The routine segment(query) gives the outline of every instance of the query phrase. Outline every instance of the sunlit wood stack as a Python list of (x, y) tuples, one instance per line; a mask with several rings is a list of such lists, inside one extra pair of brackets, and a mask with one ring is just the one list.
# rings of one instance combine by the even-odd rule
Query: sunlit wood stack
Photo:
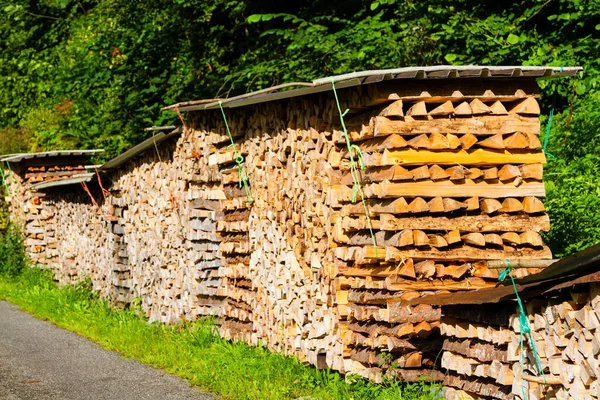
[[(545, 159), (540, 143), (539, 107), (534, 94), (518, 90), (511, 95), (497, 95), (491, 90), (483, 90), (481, 96), (464, 96), (458, 92), (443, 96), (400, 99), (348, 121), (350, 140), (361, 149), (366, 169), (360, 173), (377, 248), (373, 244), (363, 204), (351, 202), (353, 180), (349, 168), (349, 156), (343, 145), (344, 139), (339, 133), (334, 136), (341, 149), (341, 158), (337, 164), (342, 178), (330, 189), (330, 201), (336, 211), (332, 216), (339, 279), (338, 288), (348, 300), (347, 315), (346, 354), (351, 371), (365, 367), (365, 374), (373, 378), (380, 374), (382, 367), (395, 366), (387, 371), (408, 380), (416, 379), (434, 367), (439, 348), (432, 345), (438, 337), (440, 310), (432, 306), (406, 307), (402, 302), (412, 298), (442, 291), (470, 290), (495, 286), (499, 270), (487, 268), (487, 260), (549, 259), (551, 254), (538, 233), (549, 229), (549, 221), (540, 197), (545, 194), (542, 176)], [(523, 275), (537, 270), (520, 270)]]
[[(440, 332), (444, 338), (442, 364), (447, 373), (444, 379), (444, 391), (446, 399), (477, 399), (481, 398), (500, 399), (526, 398), (531, 399), (597, 399), (600, 394), (599, 382), (600, 372), (600, 286), (596, 283), (578, 287), (574, 290), (560, 292), (526, 301), (525, 309), (531, 330), (531, 335), (524, 333), (524, 348), (519, 347), (521, 329), (515, 303), (468, 306), (444, 306)], [(529, 339), (534, 341), (544, 375), (540, 374)]]
[[(496, 70), (497, 78), (488, 78), (490, 71), (478, 71), (480, 78), (450, 79), (460, 73), (445, 69), (423, 80), (424, 70), (390, 79), (345, 80), (336, 85), (350, 140), (361, 152), (360, 185), (365, 198), (352, 202), (354, 184), (347, 145), (330, 82), (296, 92), (260, 93), (241, 99), (222, 99), (223, 111), (212, 100), (179, 104), (170, 108), (180, 113), (183, 126), (162, 143), (146, 142), (106, 164), (102, 174), (107, 192), (99, 189), (91, 193), (100, 206), (67, 196), (68, 190), (47, 189), (55, 197), (51, 204), (55, 239), (51, 264), (71, 280), (89, 275), (96, 289), (117, 303), (126, 304), (136, 300), (152, 321), (170, 322), (215, 315), (222, 337), (263, 345), (316, 365), (381, 381), (385, 374), (411, 382), (423, 376), (441, 380), (440, 308), (426, 305), (406, 306), (410, 299), (447, 291), (466, 291), (495, 286), (499, 271), (488, 262), (539, 260), (552, 258), (539, 233), (550, 228), (541, 197), (545, 194), (542, 176), (545, 157), (541, 149), (538, 94), (536, 79), (519, 71)], [(240, 185), (240, 170), (247, 175), (251, 202), (245, 187)], [(539, 268), (519, 268), (519, 275), (528, 275)], [(232, 140), (226, 129), (223, 113), (231, 130)], [(236, 154), (245, 157), (238, 166)]]

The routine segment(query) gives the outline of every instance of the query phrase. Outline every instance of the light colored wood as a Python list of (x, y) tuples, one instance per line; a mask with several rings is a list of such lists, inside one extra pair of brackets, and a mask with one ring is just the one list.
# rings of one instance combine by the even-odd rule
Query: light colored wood
[(424, 199), (420, 197), (415, 197), (408, 206), (407, 211), (411, 213), (418, 213), (425, 212), (429, 211), (429, 204)]
[(503, 138), (502, 134), (496, 134), (485, 139), (481, 140), (478, 141), (478, 146), (494, 149), (505, 149), (504, 141)]
[(419, 180), (428, 179), (430, 178), (430, 173), (429, 169), (427, 165), (424, 165), (417, 168), (411, 170), (411, 172), (415, 181)]
[(514, 165), (507, 164), (502, 167), (498, 172), (498, 178), (501, 181), (514, 180), (514, 178), (521, 176), (521, 173), (520, 168)]
[[(535, 117), (522, 116), (513, 114), (509, 116), (496, 116), (492, 115), (467, 118), (448, 119), (444, 118), (440, 119), (431, 119), (422, 120), (406, 117), (402, 120), (390, 120), (383, 117), (375, 117), (373, 123), (373, 132), (375, 136), (384, 136), (392, 134), (408, 135), (427, 134), (432, 132), (457, 134), (470, 133), (475, 135), (504, 134), (508, 134), (516, 132), (526, 132), (538, 135), (540, 131), (539, 120)], [(354, 141), (364, 139), (363, 137), (353, 134), (351, 138)]]
[(501, 235), (502, 238), (505, 244), (511, 244), (520, 245), (521, 243), (521, 239), (519, 234), (514, 232), (506, 232)]
[(546, 159), (542, 152), (536, 153), (519, 153), (513, 150), (512, 152), (507, 150), (500, 152), (482, 149), (470, 150), (462, 150), (451, 152), (443, 152), (443, 153), (424, 150), (408, 149), (410, 150), (394, 151), (384, 150), (383, 154), (368, 154), (364, 155), (365, 165), (370, 166), (395, 165), (418, 165), (425, 164), (454, 165), (458, 164), (471, 166), (475, 166), (518, 163), (522, 164), (545, 163)]
[(433, 247), (440, 248), (447, 247), (448, 245), (447, 241), (441, 236), (439, 235), (429, 235), (429, 245)]
[(450, 231), (444, 235), (444, 238), (448, 244), (461, 243), (462, 239), (460, 235), (460, 231), (457, 229)]
[(523, 208), (526, 213), (531, 213), (529, 214), (544, 212), (545, 208), (542, 202), (542, 201), (535, 197), (528, 196), (523, 199)]
[(387, 117), (403, 117), (404, 115), (403, 108), (403, 104), (402, 100), (398, 100), (393, 102), (384, 108), (379, 114), (380, 116)]
[(408, 146), (409, 146), (415, 149), (429, 149), (431, 146), (431, 142), (430, 144), (429, 137), (425, 134), (421, 134), (407, 141)]
[(490, 168), (483, 170), (483, 179), (486, 180), (494, 180), (498, 178), (498, 169), (497, 167), (493, 167), (491, 168)]
[(452, 180), (463, 180), (465, 177), (465, 168), (462, 166), (454, 166), (446, 169), (446, 173), (449, 175), (449, 179)]
[(499, 115), (507, 115), (508, 113), (506, 109), (501, 101), (496, 101), (489, 107), (491, 111), (492, 114)]
[(520, 102), (514, 107), (510, 111), (510, 113), (537, 115), (541, 114), (540, 113), (540, 108), (538, 103), (536, 99), (532, 97), (528, 97)]
[(487, 198), (485, 198), (480, 200), (480, 207), (483, 213), (490, 214), (502, 209), (502, 203), (495, 199)]
[(469, 211), (476, 210), (480, 208), (479, 199), (478, 195), (473, 197), (471, 197), (465, 200), (465, 204), (467, 205), (467, 211)]
[(492, 234), (484, 234), (486, 246), (487, 245), (491, 244), (492, 245), (501, 246), (503, 245), (503, 241), (499, 234), (490, 233)]
[(454, 113), (454, 107), (451, 101), (447, 101), (435, 108), (429, 112), (429, 115), (434, 116), (447, 116)]
[(436, 213), (445, 212), (444, 203), (443, 198), (439, 197), (436, 197), (431, 200), (430, 200), (428, 204), (430, 213)]
[(480, 100), (478, 99), (473, 99), (470, 103), (470, 107), (472, 111), (472, 114), (475, 115), (487, 114), (491, 113), (491, 109)]
[(454, 111), (455, 115), (460, 116), (470, 116), (472, 115), (472, 111), (470, 106), (468, 102), (464, 101), (455, 107)]
[(478, 138), (474, 135), (470, 133), (461, 136), (460, 139), (460, 143), (462, 148), (466, 150), (471, 148), (472, 146), (478, 142)]
[(449, 178), (449, 174), (443, 168), (438, 165), (433, 165), (429, 168), (430, 178), (430, 179), (434, 181), (439, 180), (444, 180)]
[(414, 230), (413, 231), (413, 244), (416, 246), (428, 246), (429, 244), (429, 239), (426, 233), (421, 230), (416, 229)]
[(455, 211), (461, 209), (467, 208), (467, 205), (464, 203), (451, 198), (443, 198), (443, 202), (444, 212), (450, 212)]
[(554, 259), (552, 260), (519, 260), (511, 259), (509, 260), (495, 260), (487, 261), (487, 268), (496, 269), (507, 268), (509, 265), (513, 268), (546, 268), (559, 260)]
[[(502, 198), (510, 196), (518, 197), (529, 196), (537, 196), (541, 197), (545, 196), (545, 191), (544, 184), (540, 182), (526, 182), (517, 187), (509, 184), (478, 182), (467, 180), (463, 183), (452, 183), (452, 181), (435, 182), (429, 181), (423, 181), (406, 183), (402, 182), (390, 182), (374, 183), (370, 185), (366, 185), (363, 190), (366, 196), (371, 197), (383, 198), (419, 196), (426, 197), (452, 197), (485, 196), (489, 198)], [(337, 194), (337, 199), (341, 201), (348, 201), (350, 197), (345, 194), (347, 192), (338, 187), (333, 187), (332, 194)]]
[(536, 232), (532, 230), (526, 230), (526, 231), (520, 234), (521, 244), (528, 244), (532, 246), (543, 246), (543, 242), (541, 236)]
[(429, 148), (431, 149), (438, 150), (448, 149), (450, 148), (450, 144), (448, 139), (447, 136), (436, 132), (435, 132), (431, 134), (430, 134), (429, 138), (430, 144)]
[(485, 246), (486, 242), (484, 235), (480, 233), (469, 233), (461, 236), (462, 240), (467, 244), (483, 247)]
[(529, 164), (520, 166), (520, 171), (522, 178), (527, 179), (543, 180), (543, 164)]
[(510, 213), (523, 211), (524, 209), (522, 202), (517, 199), (513, 198), (506, 198), (502, 203), (502, 208), (499, 209), (500, 212), (503, 212)]
[(419, 116), (427, 116), (426, 102), (420, 101), (412, 105), (406, 113), (407, 116), (414, 116), (412, 117)]

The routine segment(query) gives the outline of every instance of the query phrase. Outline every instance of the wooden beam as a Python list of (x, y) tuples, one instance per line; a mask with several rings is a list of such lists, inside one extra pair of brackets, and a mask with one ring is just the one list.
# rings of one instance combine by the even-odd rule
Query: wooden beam
[(364, 154), (365, 166), (408, 165), (431, 164), (446, 165), (458, 165), (456, 164), (479, 166), (505, 164), (546, 164), (546, 159), (543, 152), (526, 152), (515, 150), (501, 150), (481, 149), (477, 149), (446, 151), (440, 152), (425, 150), (410, 149), (395, 151), (385, 150), (381, 153)]

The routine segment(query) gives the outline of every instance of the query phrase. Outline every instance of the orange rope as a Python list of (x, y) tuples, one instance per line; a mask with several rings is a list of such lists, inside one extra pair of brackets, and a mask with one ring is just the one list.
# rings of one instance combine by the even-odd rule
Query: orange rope
[(105, 202), (106, 202), (107, 198), (110, 194), (110, 192), (105, 189), (104, 188), (101, 182), (101, 177), (100, 177), (98, 169), (96, 168), (95, 170), (100, 188)]
[(87, 185), (84, 181), (82, 181), (80, 182), (84, 190), (89, 196), (93, 204), (99, 211), (102, 216), (103, 214), (102, 210), (91, 193)]

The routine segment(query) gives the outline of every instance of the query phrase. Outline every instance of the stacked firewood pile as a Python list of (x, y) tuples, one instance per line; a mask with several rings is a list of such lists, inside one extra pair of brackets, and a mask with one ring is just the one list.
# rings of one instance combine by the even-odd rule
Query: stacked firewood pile
[[(515, 305), (455, 306), (444, 306), (441, 324), (441, 332), (444, 337), (442, 365), (448, 372), (444, 380), (446, 399), (475, 399), (482, 398), (505, 399), (521, 398), (534, 399), (598, 399), (600, 392), (599, 384), (600, 370), (600, 315), (598, 311), (600, 304), (600, 288), (597, 283), (546, 299), (538, 298), (527, 302), (525, 308), (532, 334), (524, 334), (524, 348), (520, 348), (520, 334), (522, 329)], [(530, 335), (534, 342), (544, 376), (540, 374), (529, 339)]]
[[(422, 376), (440, 379), (442, 341), (439, 308), (426, 305), (406, 306), (408, 300), (435, 293), (493, 287), (499, 272), (487, 263), (496, 260), (550, 259), (551, 255), (538, 233), (549, 229), (549, 221), (540, 198), (544, 195), (539, 117), (535, 81), (511, 79), (469, 82), (453, 80), (367, 85), (339, 91), (343, 109), (351, 110), (346, 119), (354, 159), (365, 168), (358, 173), (365, 204), (352, 176), (347, 143), (340, 125), (338, 109), (331, 92), (224, 110), (233, 138), (229, 137), (220, 109), (189, 113), (181, 138), (151, 147), (106, 174), (107, 190), (90, 193), (99, 204), (66, 195), (68, 190), (46, 189), (56, 197), (47, 204), (50, 219), (43, 231), (55, 236), (46, 258), (70, 280), (89, 276), (98, 290), (122, 305), (137, 297), (150, 319), (169, 322), (209, 315), (216, 316), (222, 336), (292, 354), (315, 365), (380, 380), (385, 374), (412, 382)], [(245, 174), (251, 199), (241, 181)], [(524, 275), (537, 271), (531, 268), (518, 270)], [(245, 158), (238, 166), (236, 154)]]
[[(549, 230), (549, 221), (539, 197), (545, 194), (542, 179), (544, 155), (540, 148), (539, 106), (534, 96), (517, 89), (513, 95), (496, 95), (488, 89), (480, 96), (463, 96), (459, 91), (447, 96), (399, 99), (364, 115), (357, 116), (347, 122), (350, 141), (361, 149), (365, 169), (359, 171), (366, 203), (352, 203), (354, 181), (350, 169), (350, 159), (342, 132), (336, 132), (334, 138), (340, 149), (340, 159), (333, 161), (340, 174), (340, 179), (332, 185), (329, 195), (330, 204), (337, 211), (332, 215), (339, 294), (348, 301), (345, 317), (346, 370), (378, 380), (383, 372), (411, 381), (425, 375), (438, 379), (443, 375), (435, 370), (441, 343), (439, 337), (440, 309), (427, 305), (409, 307), (402, 304), (413, 298), (446, 291), (470, 290), (495, 286), (499, 270), (487, 268), (488, 260), (552, 258), (549, 249), (543, 245), (539, 232)], [(519, 270), (523, 275), (537, 271), (531, 270)]]

